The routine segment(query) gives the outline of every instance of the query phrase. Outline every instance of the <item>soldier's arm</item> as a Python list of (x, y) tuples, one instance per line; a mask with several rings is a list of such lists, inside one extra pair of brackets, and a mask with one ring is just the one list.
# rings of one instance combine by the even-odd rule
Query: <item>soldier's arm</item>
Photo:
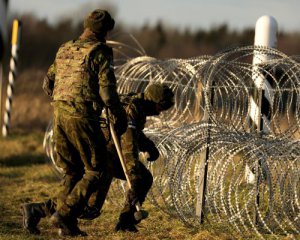
[(149, 147), (149, 146), (154, 144), (153, 141), (146, 136), (142, 130), (139, 135), (139, 150), (143, 152), (147, 152), (147, 150)]
[(113, 58), (111, 49), (107, 47), (102, 47), (102, 49), (97, 53), (96, 54), (95, 64), (99, 66), (98, 74), (99, 86), (99, 93), (105, 105), (111, 109), (111, 111), (115, 111), (115, 109), (116, 109), (120, 110), (121, 106), (119, 98), (117, 91), (117, 87), (116, 80), (113, 67)]
[(55, 78), (56, 71), (55, 66), (55, 64), (52, 64), (49, 68), (45, 77), (44, 78), (43, 83), (43, 87), (42, 85), (44, 91), (48, 96), (52, 97), (53, 93)]
[(127, 125), (127, 120), (125, 111), (122, 106), (120, 102), (117, 90), (116, 80), (113, 67), (113, 60), (112, 51), (109, 47), (105, 47), (96, 52), (93, 64), (98, 76), (99, 84), (99, 94), (106, 107), (108, 107), (115, 118), (115, 127), (118, 135), (122, 135), (126, 131)]
[[(126, 165), (131, 164), (133, 165), (139, 158), (138, 157), (138, 151), (137, 132), (136, 130), (129, 121), (129, 124), (126, 131), (122, 136), (121, 139), (123, 140), (121, 141), (122, 151), (123, 155), (126, 161)], [(130, 169), (134, 166), (126, 166)]]
[(153, 161), (157, 160), (160, 154), (154, 142), (149, 138), (141, 131), (141, 132), (139, 135), (138, 141), (139, 145), (139, 150), (142, 152), (148, 152), (149, 156), (147, 160), (149, 161)]
[(126, 158), (126, 163), (133, 163), (138, 160), (139, 148), (139, 134), (140, 132), (137, 125), (138, 115), (137, 111), (136, 110), (133, 106), (128, 106), (126, 107), (126, 111), (128, 122), (128, 126), (126, 132), (122, 135), (121, 140), (122, 146), (122, 150), (125, 160)]

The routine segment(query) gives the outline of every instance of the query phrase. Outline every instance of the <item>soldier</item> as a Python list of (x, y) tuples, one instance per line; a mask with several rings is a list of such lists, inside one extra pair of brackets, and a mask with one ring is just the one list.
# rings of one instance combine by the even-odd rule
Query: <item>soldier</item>
[[(139, 94), (130, 94), (120, 98), (127, 114), (128, 123), (128, 127), (126, 131), (121, 137), (121, 142), (122, 150), (126, 166), (133, 188), (127, 191), (125, 203), (120, 215), (119, 220), (115, 228), (116, 231), (124, 231), (137, 232), (135, 225), (138, 223), (133, 216), (136, 211), (135, 205), (138, 201), (141, 205), (145, 199), (147, 194), (151, 187), (153, 180), (152, 174), (143, 164), (139, 159), (139, 152), (148, 152), (149, 156), (147, 160), (152, 161), (158, 160), (159, 152), (153, 141), (146, 137), (143, 131), (146, 121), (146, 117), (157, 115), (173, 106), (173, 99), (174, 95), (171, 89), (165, 85), (156, 83), (148, 85), (144, 92)], [(111, 161), (108, 166), (109, 170), (101, 176), (101, 184), (96, 192), (91, 195), (88, 206), (83, 213), (81, 218), (86, 219), (93, 219), (98, 217), (111, 183), (113, 177), (126, 180), (123, 170), (112, 139), (108, 145), (108, 149)]]
[[(57, 154), (56, 164), (64, 170), (62, 189), (56, 197), (55, 201), (49, 201), (43, 205), (35, 204), (26, 204), (22, 205), (24, 227), (31, 233), (40, 233), (36, 226), (39, 220), (45, 213), (52, 214), (51, 219), (52, 224), (59, 229), (59, 235), (87, 235), (79, 229), (77, 220), (91, 195), (99, 185), (99, 180), (106, 166), (107, 158), (106, 143), (103, 132), (100, 127), (100, 117), (103, 107), (108, 107), (114, 118), (114, 125), (119, 136), (126, 131), (127, 125), (126, 114), (120, 103), (116, 88), (116, 81), (113, 69), (113, 57), (111, 48), (106, 45), (107, 32), (113, 29), (115, 21), (108, 12), (104, 10), (97, 9), (90, 13), (84, 20), (84, 30), (81, 36), (76, 40), (69, 41), (61, 46), (58, 51), (54, 62), (50, 67), (44, 80), (43, 89), (51, 98), (54, 111), (53, 130), (53, 137)], [(51, 204), (56, 203), (55, 208)], [(48, 213), (45, 209), (49, 209)]]
[[(148, 169), (139, 160), (138, 155), (139, 151), (149, 153), (148, 161), (155, 161), (159, 156), (159, 152), (152, 140), (146, 137), (143, 131), (146, 121), (147, 116), (157, 115), (162, 111), (169, 109), (173, 104), (173, 92), (167, 86), (160, 84), (151, 84), (146, 88), (144, 93), (136, 94), (129, 94), (121, 97), (121, 101), (126, 111), (129, 125), (125, 133), (121, 138), (122, 149), (131, 181), (133, 186), (132, 190), (127, 192), (127, 196), (124, 207), (119, 217), (119, 221), (114, 230), (137, 232), (137, 228), (135, 226), (138, 222), (134, 219), (135, 207), (136, 202), (143, 203), (149, 190), (150, 190), (153, 180), (152, 175)], [(100, 184), (91, 196), (88, 204), (79, 218), (91, 220), (99, 216), (113, 177), (120, 179), (125, 180), (125, 176), (113, 142), (110, 138), (108, 128), (105, 132), (106, 139), (110, 140), (108, 143), (109, 164), (107, 164), (107, 171), (100, 176)], [(29, 203), (32, 214), (26, 214), (31, 217), (23, 220), (27, 221), (26, 228), (32, 233), (37, 230), (37, 225), (41, 218), (51, 215), (55, 210), (56, 204), (51, 200), (39, 203)]]

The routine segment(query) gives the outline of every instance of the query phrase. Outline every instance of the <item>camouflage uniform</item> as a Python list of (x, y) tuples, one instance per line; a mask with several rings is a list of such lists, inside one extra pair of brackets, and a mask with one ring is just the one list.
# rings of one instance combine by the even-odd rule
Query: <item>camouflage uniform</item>
[[(61, 190), (56, 197), (56, 213), (52, 216), (54, 225), (67, 231), (66, 235), (79, 235), (80, 231), (77, 226), (77, 219), (89, 198), (99, 184), (99, 180), (103, 171), (106, 167), (107, 155), (106, 142), (99, 123), (101, 112), (104, 106), (109, 108), (115, 118), (115, 126), (119, 134), (123, 133), (127, 126), (126, 114), (120, 103), (116, 88), (116, 81), (113, 69), (113, 60), (112, 49), (105, 44), (105, 36), (107, 31), (113, 29), (114, 21), (106, 11), (96, 10), (85, 20), (85, 31), (79, 39), (67, 42), (59, 48), (54, 62), (50, 67), (44, 80), (43, 89), (53, 100), (52, 104), (54, 109), (53, 134), (57, 156), (56, 164), (64, 170), (64, 179)], [(30, 223), (23, 225), (26, 229), (35, 231), (35, 228), (29, 227), (37, 221), (30, 221), (34, 214), (25, 214), (24, 220)], [(46, 212), (53, 213), (54, 204), (44, 204), (43, 207), (48, 208)], [(101, 25), (93, 25), (99, 19)], [(32, 209), (27, 207), (25, 212), (29, 213)], [(97, 30), (101, 30), (98, 34)]]
[(57, 211), (63, 216), (73, 215), (77, 217), (85, 205), (86, 200), (93, 191), (100, 177), (101, 169), (104, 169), (106, 158), (106, 143), (102, 132), (100, 128), (99, 119), (102, 109), (104, 105), (108, 106), (112, 112), (122, 111), (120, 105), (118, 96), (116, 90), (116, 81), (113, 73), (112, 64), (112, 51), (103, 43), (99, 43), (90, 39), (81, 39), (64, 44), (60, 49), (57, 54), (54, 65), (50, 68), (47, 74), (49, 81), (55, 81), (53, 93), (54, 121), (53, 127), (54, 135), (54, 139), (57, 155), (57, 165), (63, 169), (66, 175), (65, 188), (61, 193), (57, 199)]
[[(138, 157), (139, 151), (148, 152), (154, 160), (160, 155), (154, 144), (150, 139), (146, 137), (143, 131), (146, 121), (147, 114), (149, 114), (145, 109), (145, 102), (143, 94), (134, 94), (122, 98), (121, 100), (127, 114), (128, 120), (130, 124), (129, 127), (121, 137), (121, 141), (122, 149), (133, 188), (131, 191), (128, 191), (127, 198), (121, 216), (128, 218), (132, 222), (134, 221), (133, 216), (135, 209), (134, 205), (138, 200), (141, 205), (143, 203), (149, 190), (150, 190), (153, 180), (151, 172), (145, 167)], [(86, 208), (81, 218), (92, 219), (99, 216), (102, 207), (112, 181), (113, 177), (124, 180), (126, 180), (123, 170), (108, 128), (103, 128), (105, 137), (107, 141), (108, 159), (105, 172), (103, 172), (100, 178), (99, 184), (89, 199), (89, 208)], [(52, 215), (60, 205), (65, 196), (65, 193), (70, 193), (72, 190), (76, 181), (67, 175), (64, 177), (65, 184), (62, 185), (61, 196), (41, 203), (35, 203), (35, 208), (37, 212), (38, 221), (32, 220), (31, 223), (34, 227), (35, 230), (40, 218)], [(76, 172), (78, 172), (83, 169), (79, 163), (73, 166), (79, 169)], [(63, 163), (57, 158), (57, 163), (60, 167), (64, 167)], [(94, 212), (85, 212), (89, 210)], [(82, 174), (78, 174), (79, 178)]]
[[(173, 94), (171, 90), (164, 85), (158, 84), (151, 84), (145, 91), (145, 93), (135, 94), (130, 94), (120, 99), (124, 107), (127, 115), (128, 123), (128, 127), (126, 131), (121, 137), (121, 147), (129, 177), (132, 185), (132, 189), (128, 190), (125, 203), (120, 215), (116, 230), (137, 231), (134, 225), (138, 223), (133, 216), (136, 209), (135, 205), (138, 201), (141, 205), (145, 200), (146, 196), (152, 185), (153, 179), (151, 172), (147, 169), (139, 159), (139, 152), (148, 152), (149, 156), (148, 161), (155, 161), (159, 156), (159, 152), (152, 140), (146, 137), (143, 131), (146, 121), (147, 116), (157, 115), (162, 111), (169, 109), (173, 104)], [(108, 171), (101, 176), (101, 185), (97, 191), (92, 195), (89, 201), (89, 207), (85, 210), (87, 211), (83, 218), (92, 219), (99, 215), (111, 183), (113, 177), (124, 180), (126, 180), (122, 167), (112, 140), (108, 143), (109, 157)]]
[[(145, 108), (145, 101), (143, 93), (126, 97), (121, 100), (127, 114), (128, 123), (128, 127), (125, 133), (121, 137), (121, 146), (128, 174), (132, 184), (132, 190), (128, 190), (125, 206), (122, 211), (123, 215), (128, 213), (133, 213), (135, 211), (135, 205), (137, 201), (141, 204), (143, 203), (149, 190), (150, 190), (153, 180), (152, 174), (143, 164), (139, 159), (139, 152), (148, 152), (153, 158), (158, 159), (159, 153), (152, 140), (146, 137), (143, 131), (146, 122), (147, 112)], [(92, 195), (89, 201), (89, 206), (92, 208), (101, 209), (113, 177), (124, 180), (126, 180), (116, 149), (112, 140), (111, 139), (108, 145), (109, 159), (108, 169), (107, 174), (103, 174), (101, 177), (101, 185), (97, 191)], [(133, 214), (129, 215), (133, 218)]]

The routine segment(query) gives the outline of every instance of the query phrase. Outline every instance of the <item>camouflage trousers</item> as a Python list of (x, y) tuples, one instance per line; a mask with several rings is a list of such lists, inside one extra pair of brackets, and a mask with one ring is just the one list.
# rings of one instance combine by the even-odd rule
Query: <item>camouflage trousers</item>
[(55, 199), (57, 211), (61, 216), (70, 217), (78, 217), (83, 210), (90, 196), (98, 187), (101, 176), (106, 165), (107, 157), (106, 142), (98, 121), (85, 118), (70, 116), (60, 109), (54, 109), (53, 137), (57, 154), (56, 161), (57, 166), (63, 169), (64, 173), (63, 182), (59, 191)]
[[(129, 219), (133, 215), (136, 210), (135, 205), (138, 201), (141, 205), (144, 201), (151, 187), (153, 182), (153, 178), (151, 172), (145, 167), (141, 161), (130, 159), (125, 159), (125, 163), (128, 171), (128, 174), (132, 184), (132, 189), (127, 191), (124, 206), (121, 212), (121, 215), (128, 215)], [(100, 179), (100, 184), (95, 192), (91, 196), (88, 203), (89, 206), (97, 208), (100, 211), (103, 205), (113, 178), (121, 179), (122, 180), (126, 180), (122, 167), (115, 148), (112, 144), (109, 144), (108, 149), (109, 161), (108, 159), (107, 170), (102, 175)]]
[[(141, 204), (143, 203), (152, 185), (153, 179), (151, 172), (144, 166), (142, 162), (136, 161), (137, 162), (126, 164), (127, 168), (129, 171), (129, 177), (131, 180), (134, 189), (127, 191), (124, 206), (121, 212), (121, 215), (125, 215), (129, 219), (133, 217), (134, 212), (136, 211), (135, 206), (137, 201)], [(109, 158), (106, 170), (100, 177), (99, 184), (96, 189), (91, 195), (88, 201), (88, 206), (101, 210), (105, 201), (108, 192), (113, 179), (114, 178), (126, 180), (124, 173), (115, 149), (110, 147), (108, 153), (108, 158)], [(53, 198), (41, 203), (42, 208), (45, 216), (49, 216), (53, 214), (57, 209), (57, 205), (61, 205), (61, 203), (66, 194), (61, 195), (63, 196)], [(71, 192), (74, 185), (75, 184), (69, 180), (73, 180), (67, 176), (63, 180), (69, 184), (62, 184), (62, 190), (59, 192), (67, 193)]]

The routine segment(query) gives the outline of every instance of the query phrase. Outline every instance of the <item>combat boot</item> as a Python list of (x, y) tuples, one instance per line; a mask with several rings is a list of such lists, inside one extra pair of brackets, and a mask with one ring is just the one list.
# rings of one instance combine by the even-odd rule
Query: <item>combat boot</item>
[(134, 232), (138, 232), (138, 230), (134, 224), (132, 223), (128, 223), (120, 221), (119, 220), (115, 227), (115, 231), (117, 232), (119, 231), (132, 232), (136, 233)]
[(38, 223), (39, 223), (41, 218), (46, 217), (46, 214), (44, 208), (44, 204), (42, 203), (29, 203), (25, 204), (22, 204), (21, 206), (21, 210), (23, 217), (23, 227), (31, 234), (40, 234), (40, 230), (37, 227)]
[(94, 207), (86, 206), (83, 211), (81, 215), (79, 217), (80, 219), (91, 220), (92, 220), (100, 216), (101, 212), (98, 208)]
[(62, 216), (57, 212), (56, 212), (51, 216), (50, 220), (53, 225), (57, 228), (59, 228), (58, 233), (61, 236), (87, 236), (87, 234), (83, 231), (80, 230), (77, 224), (78, 224), (77, 219), (67, 218)]
[(116, 224), (115, 229), (116, 232), (121, 231), (134, 232), (138, 232), (138, 230), (135, 225), (136, 220), (135, 220), (133, 215), (133, 211), (128, 211), (130, 212), (124, 212), (120, 214), (118, 223)]

